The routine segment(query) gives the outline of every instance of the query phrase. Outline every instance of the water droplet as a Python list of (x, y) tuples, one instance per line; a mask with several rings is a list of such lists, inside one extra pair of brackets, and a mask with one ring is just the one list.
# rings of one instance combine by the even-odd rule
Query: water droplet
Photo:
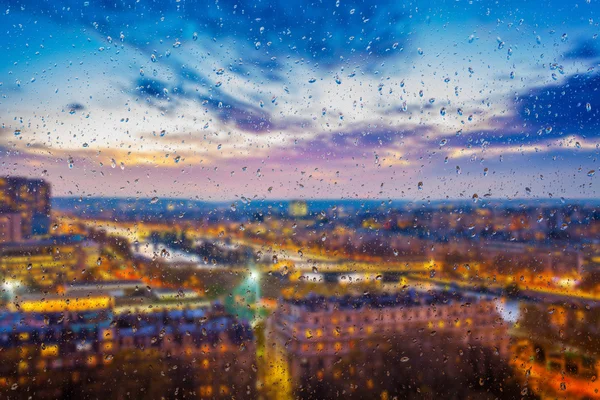
[(423, 188), (423, 182), (418, 182), (418, 190), (422, 190)]
[(442, 107), (440, 111), (441, 116), (445, 116), (446, 114), (446, 108), (444, 107)]

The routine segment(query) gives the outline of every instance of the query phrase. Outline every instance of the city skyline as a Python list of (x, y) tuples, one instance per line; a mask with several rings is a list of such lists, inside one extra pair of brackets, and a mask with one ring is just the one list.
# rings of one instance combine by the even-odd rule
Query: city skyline
[(474, 194), (499, 198), (596, 198), (597, 167), (600, 51), (596, 40), (598, 8), (591, 2), (548, 2), (543, 6), (515, 3), (513, 7), (485, 2), (461, 5), (426, 3), (418, 5), (331, 2), (307, 7), (297, 1), (268, 4), (174, 2), (165, 4), (67, 2), (59, 14), (52, 3), (11, 2), (2, 17), (8, 29), (0, 45), (8, 62), (0, 67), (3, 77), (0, 143), (4, 173), (49, 179), (55, 196), (184, 197), (228, 201), (238, 197), (275, 199), (312, 198), (371, 198), (417, 200), (471, 198)]

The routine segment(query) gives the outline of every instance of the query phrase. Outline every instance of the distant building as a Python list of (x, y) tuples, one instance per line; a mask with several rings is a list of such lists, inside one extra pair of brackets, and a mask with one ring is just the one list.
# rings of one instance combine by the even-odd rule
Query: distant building
[(31, 179), (19, 177), (0, 177), (0, 215), (18, 213), (21, 217), (21, 227), (22, 237), (27, 238), (33, 235), (43, 235), (49, 233), (50, 223), (50, 186), (46, 181), (37, 179)]
[(22, 240), (22, 219), (20, 213), (0, 213), (0, 243), (13, 242), (17, 242)]
[(288, 211), (289, 216), (294, 217), (303, 217), (307, 215), (308, 213), (308, 206), (306, 202), (304, 201), (290, 201)]
[(81, 270), (96, 266), (97, 261), (100, 256), (100, 244), (79, 236), (61, 236), (49, 239), (7, 243), (0, 245), (0, 278), (17, 281), (27, 285), (44, 286), (51, 286), (57, 283), (62, 283), (81, 277)]

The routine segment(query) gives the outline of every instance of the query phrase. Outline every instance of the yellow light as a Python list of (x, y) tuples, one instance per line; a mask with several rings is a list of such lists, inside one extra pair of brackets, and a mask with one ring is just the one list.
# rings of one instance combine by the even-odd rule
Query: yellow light
[(41, 356), (47, 357), (51, 357), (58, 356), (59, 352), (59, 346), (57, 345), (46, 345), (42, 347), (40, 352)]
[(112, 306), (112, 299), (108, 296), (97, 296), (99, 297), (81, 298), (60, 298), (33, 300), (23, 300), (20, 304), (20, 310), (24, 312), (53, 312), (76, 311), (82, 311), (109, 308)]

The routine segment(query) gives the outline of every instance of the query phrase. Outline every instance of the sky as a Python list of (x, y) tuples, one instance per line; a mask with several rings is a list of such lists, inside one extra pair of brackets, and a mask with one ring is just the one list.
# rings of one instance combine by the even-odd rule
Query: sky
[(51, 181), (54, 196), (98, 196), (177, 197), (210, 200), (307, 198), (431, 199), (500, 198), (597, 198), (600, 94), (599, 0), (553, 1), (280, 1), (53, 1), (2, 1), (0, 48), (0, 175), (40, 177)]

